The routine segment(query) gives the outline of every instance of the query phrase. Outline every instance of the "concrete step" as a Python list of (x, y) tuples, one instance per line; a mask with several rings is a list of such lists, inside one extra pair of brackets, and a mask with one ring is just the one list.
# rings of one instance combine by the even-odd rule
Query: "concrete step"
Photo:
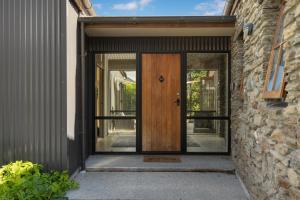
[(235, 175), (220, 173), (201, 173), (161, 172), (117, 172), (113, 173), (107, 172), (90, 172), (86, 173), (82, 172), (76, 177), (76, 181), (80, 183), (80, 188), (77, 190), (70, 190), (67, 194), (70, 200), (120, 200), (192, 200), (247, 200), (247, 197), (244, 192), (237, 177)]
[[(213, 156), (179, 155), (181, 162), (144, 162), (144, 155), (93, 155), (88, 158), (86, 162), (86, 171), (89, 172), (197, 172), (210, 173), (208, 172), (217, 173), (222, 173), (235, 174), (235, 169), (233, 163), (230, 156)], [(168, 155), (161, 155), (166, 156)]]

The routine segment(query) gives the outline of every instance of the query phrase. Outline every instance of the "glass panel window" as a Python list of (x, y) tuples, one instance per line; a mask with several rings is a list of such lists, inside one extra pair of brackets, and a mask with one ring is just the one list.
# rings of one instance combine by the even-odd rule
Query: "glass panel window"
[(189, 70), (187, 78), (188, 78), (187, 85), (187, 89), (188, 93), (187, 98), (187, 103), (188, 110), (195, 111), (205, 110), (207, 111), (211, 110), (215, 110), (216, 104), (215, 98), (216, 88), (216, 78), (215, 78), (217, 75), (215, 70)]
[(187, 119), (187, 152), (227, 152), (228, 144), (228, 120), (220, 120), (200, 119)]
[(282, 98), (285, 93), (283, 88), (285, 84), (281, 82), (284, 81), (284, 73), (285, 59), (284, 38), (284, 6), (284, 1), (283, 1), (277, 21), (277, 23), (273, 45), (272, 53), (271, 53), (269, 65), (267, 71), (265, 82), (264, 91), (264, 95), (262, 96), (266, 99), (278, 99)]
[(137, 120), (133, 119), (124, 120), (126, 119), (119, 120), (114, 119), (110, 120), (97, 120), (96, 127), (96, 148), (95, 148), (97, 152), (135, 152), (136, 150), (136, 121)]
[(228, 91), (229, 87), (228, 82), (228, 59), (227, 54), (219, 53), (188, 53), (187, 56), (186, 102), (187, 113), (186, 128), (187, 135), (186, 136), (187, 152), (228, 152), (228, 120), (226, 119), (222, 120), (214, 119), (220, 117), (227, 117), (228, 113)]
[(187, 90), (186, 94), (187, 112), (188, 116), (223, 116), (227, 115), (228, 84), (227, 83), (227, 54), (207, 53), (187, 53), (187, 83), (186, 81)]
[(272, 91), (273, 89), (273, 85), (275, 74), (277, 64), (278, 60), (279, 49), (278, 48), (274, 50), (273, 60), (272, 63), (273, 63), (272, 66), (273, 66), (271, 72), (269, 81), (268, 86), (268, 91)]
[(109, 87), (109, 107), (110, 105), (109, 114), (111, 116), (135, 116), (136, 100), (136, 83), (135, 76), (136, 78), (136, 73), (135, 71), (125, 70), (112, 70), (110, 71), (109, 72), (109, 80), (110, 78)]
[(276, 92), (279, 88), (282, 81), (284, 72), (285, 60), (285, 52), (284, 49), (281, 57), (280, 63), (277, 74), (275, 83), (275, 87), (274, 89)]
[(135, 143), (136, 133), (135, 129), (136, 125), (136, 120), (134, 119), (136, 115), (136, 53), (108, 53), (106, 54), (96, 54), (95, 59), (96, 68), (95, 73), (95, 115), (97, 118), (95, 122), (96, 151), (113, 152), (130, 152), (135, 151)]

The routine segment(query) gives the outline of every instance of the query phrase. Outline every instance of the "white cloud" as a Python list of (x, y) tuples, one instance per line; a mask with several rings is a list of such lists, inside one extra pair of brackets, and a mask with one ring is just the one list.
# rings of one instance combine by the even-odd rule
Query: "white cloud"
[(94, 4), (93, 3), (93, 7), (97, 9), (101, 9), (102, 8), (102, 4), (98, 3)]
[(128, 10), (130, 11), (135, 10), (139, 7), (138, 6), (137, 2), (133, 1), (131, 2), (125, 3), (115, 4), (113, 5), (113, 9), (118, 10)]
[(150, 4), (152, 0), (140, 0), (139, 4), (141, 8), (143, 8), (149, 4)]
[(219, 12), (215, 11), (206, 11), (208, 12), (204, 12), (203, 15), (204, 16), (214, 16), (219, 14)]
[(210, 3), (200, 3), (196, 5), (195, 5), (194, 9), (197, 11), (199, 11), (199, 14), (208, 16), (213, 15), (222, 15), (225, 4), (225, 0), (214, 0)]
[(139, 9), (139, 8), (142, 9), (151, 3), (152, 0), (141, 0), (139, 1), (133, 1), (126, 3), (114, 4), (112, 8), (116, 10), (124, 10), (133, 11)]
[(223, 0), (215, 0), (215, 3), (218, 9), (223, 11), (225, 5), (225, 1)]
[(200, 11), (204, 10), (205, 8), (209, 6), (209, 4), (205, 3), (200, 3), (196, 5), (194, 9)]

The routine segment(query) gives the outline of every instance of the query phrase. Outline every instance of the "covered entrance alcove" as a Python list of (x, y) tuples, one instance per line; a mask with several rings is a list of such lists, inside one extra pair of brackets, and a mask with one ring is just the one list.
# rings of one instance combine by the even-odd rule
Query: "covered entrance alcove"
[(80, 18), (86, 39), (84, 43), (86, 54), (86, 89), (87, 123), (86, 146), (89, 154), (100, 153), (201, 153), (228, 154), (230, 151), (230, 114), (229, 103), (230, 95), (229, 91), (230, 79), (230, 42), (234, 24), (234, 18), (230, 17), (98, 17), (89, 18)]

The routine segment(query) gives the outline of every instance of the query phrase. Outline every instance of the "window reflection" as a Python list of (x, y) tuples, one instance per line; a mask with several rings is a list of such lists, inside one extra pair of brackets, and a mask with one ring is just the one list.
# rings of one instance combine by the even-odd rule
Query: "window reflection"
[(136, 78), (136, 73), (135, 71), (117, 70), (111, 70), (109, 76), (110, 81), (109, 88), (110, 88), (109, 93), (110, 100), (109, 102), (110, 106), (109, 115), (112, 116), (135, 116), (136, 98), (136, 83), (135, 76)]
[(228, 67), (227, 58), (227, 54), (215, 53), (189, 53), (187, 56), (187, 81), (186, 85), (187, 89), (186, 94), (187, 119), (186, 124), (187, 140), (187, 152), (227, 152), (228, 127), (227, 120), (213, 120), (209, 117), (228, 116), (228, 76), (227, 71)]
[(136, 119), (115, 119), (112, 117), (135, 117), (136, 113), (136, 54), (130, 53), (112, 53), (108, 54), (97, 54), (95, 57), (96, 61), (95, 90), (95, 116), (104, 116), (109, 119), (103, 120), (97, 119), (95, 123), (96, 151), (107, 152), (132, 152), (136, 151)]
[(274, 90), (277, 91), (279, 89), (283, 76), (284, 72), (285, 58), (285, 52), (283, 49), (283, 53), (281, 59), (280, 64), (278, 68), (277, 77), (276, 76), (275, 86)]
[(188, 119), (187, 122), (187, 152), (226, 152), (227, 150), (228, 142), (227, 138), (228, 132), (228, 121), (224, 120), (206, 120), (192, 119)]
[(273, 89), (273, 85), (275, 74), (277, 64), (278, 58), (279, 50), (278, 48), (274, 50), (274, 53), (272, 65), (273, 65), (270, 75), (270, 77), (268, 85), (268, 91), (272, 91)]
[(188, 53), (187, 56), (187, 101), (187, 112), (188, 116), (226, 116), (228, 112), (227, 107), (228, 94), (227, 75), (227, 55), (219, 53), (220, 54), (208, 53)]
[(287, 92), (282, 92), (282, 90), (285, 84), (283, 83), (285, 59), (285, 51), (284, 42), (285, 44), (284, 35), (284, 25), (285, 17), (284, 13), (285, 5), (284, 1), (282, 1), (280, 8), (279, 16), (278, 16), (275, 34), (273, 44), (272, 51), (269, 64), (266, 75), (263, 98), (266, 99), (278, 99), (283, 97), (286, 93)]

